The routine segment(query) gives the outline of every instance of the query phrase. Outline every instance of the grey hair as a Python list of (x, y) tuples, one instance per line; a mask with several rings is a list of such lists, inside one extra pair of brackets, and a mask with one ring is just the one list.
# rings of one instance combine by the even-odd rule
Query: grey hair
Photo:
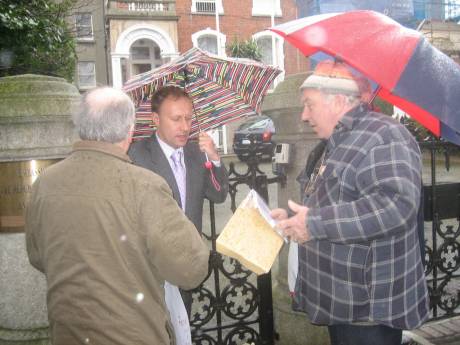
[(118, 143), (127, 138), (135, 122), (135, 110), (133, 102), (123, 91), (109, 87), (100, 87), (87, 92), (82, 98), (78, 112), (74, 112), (72, 118), (81, 139), (85, 140), (100, 141), (112, 143)]
[(360, 95), (351, 95), (343, 93), (329, 92), (323, 89), (324, 90), (320, 90), (326, 97), (328, 103), (330, 103), (332, 100), (332, 96), (339, 95), (341, 95), (345, 97), (345, 100), (348, 106), (355, 106), (359, 104), (360, 102)]

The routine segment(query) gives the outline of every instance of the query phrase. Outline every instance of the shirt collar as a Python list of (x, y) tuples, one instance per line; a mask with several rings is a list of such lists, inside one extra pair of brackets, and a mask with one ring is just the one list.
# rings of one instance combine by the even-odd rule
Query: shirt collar
[(110, 143), (101, 141), (96, 141), (82, 140), (84, 141), (79, 141), (73, 144), (72, 152), (81, 151), (94, 151), (103, 153), (109, 155), (113, 156), (120, 159), (131, 163), (132, 162), (128, 155), (122, 148), (115, 144)]
[(351, 130), (353, 127), (355, 120), (359, 117), (361, 117), (361, 114), (367, 110), (367, 107), (363, 104), (361, 103), (350, 110), (340, 119), (339, 124), (340, 125), (344, 126), (346, 129)]
[(327, 143), (327, 151), (329, 152), (339, 144), (343, 141), (344, 136), (346, 136), (348, 132), (352, 130), (356, 120), (362, 117), (364, 112), (368, 109), (366, 106), (361, 103), (344, 114), (344, 116), (340, 119)]
[(159, 137), (157, 133), (155, 133), (156, 137), (161, 148), (163, 152), (168, 159), (170, 159), (172, 154), (176, 151), (180, 151), (183, 155), (183, 147), (176, 149), (166, 143)]

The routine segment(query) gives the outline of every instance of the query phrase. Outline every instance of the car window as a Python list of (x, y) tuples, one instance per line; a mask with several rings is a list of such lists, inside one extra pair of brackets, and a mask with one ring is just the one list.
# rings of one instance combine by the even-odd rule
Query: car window
[(269, 130), (271, 132), (275, 133), (275, 127), (273, 121), (270, 121), (267, 125), (267, 130)]
[(249, 128), (259, 121), (261, 120), (259, 119), (251, 119), (241, 124), (238, 128), (240, 130), (244, 130)]
[(273, 128), (272, 120), (268, 118), (255, 118), (253, 119), (247, 120), (245, 123), (241, 124), (238, 128), (238, 130), (248, 130), (263, 129), (267, 127), (270, 129)]
[(266, 120), (262, 120), (260, 121), (259, 121), (253, 124), (248, 128), (250, 129), (254, 129), (265, 128), (267, 126), (267, 122), (269, 121)]

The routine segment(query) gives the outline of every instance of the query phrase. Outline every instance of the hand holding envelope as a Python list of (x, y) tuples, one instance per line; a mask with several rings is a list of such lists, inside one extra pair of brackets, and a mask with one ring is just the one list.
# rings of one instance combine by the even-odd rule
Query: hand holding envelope
[(289, 200), (288, 205), (291, 210), (294, 214), (288, 218), (288, 214), (286, 210), (280, 208), (272, 210), (270, 214), (273, 219), (277, 222), (276, 226), (283, 234), (285, 236), (291, 240), (298, 243), (304, 243), (310, 239), (310, 234), (306, 226), (306, 222), (308, 214), (308, 208)]

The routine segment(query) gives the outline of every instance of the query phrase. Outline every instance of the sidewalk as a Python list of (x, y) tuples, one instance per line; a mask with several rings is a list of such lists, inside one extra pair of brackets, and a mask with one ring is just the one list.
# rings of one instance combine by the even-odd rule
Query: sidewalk
[(460, 345), (460, 316), (426, 323), (418, 329), (411, 331), (404, 331), (404, 335), (421, 345)]

